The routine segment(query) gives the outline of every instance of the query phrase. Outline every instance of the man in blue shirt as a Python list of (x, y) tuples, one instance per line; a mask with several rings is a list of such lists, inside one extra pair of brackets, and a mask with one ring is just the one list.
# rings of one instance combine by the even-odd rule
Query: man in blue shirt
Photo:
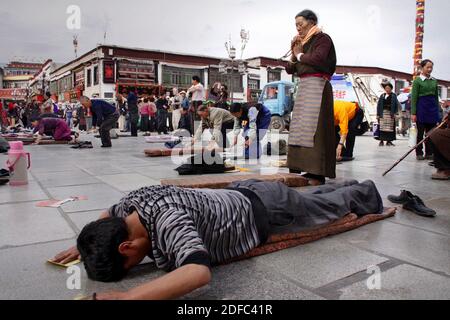
[(114, 128), (119, 118), (119, 114), (115, 107), (107, 102), (102, 100), (92, 99), (92, 100), (84, 96), (80, 98), (80, 102), (85, 109), (91, 109), (92, 114), (93, 118), (93, 127), (98, 127), (101, 138), (103, 148), (110, 148), (112, 145), (111, 141), (110, 130)]
[(261, 142), (265, 136), (271, 124), (271, 113), (269, 109), (260, 103), (253, 105), (247, 104), (235, 103), (230, 108), (231, 114), (235, 117), (234, 132), (235, 136), (234, 145), (236, 145), (238, 141), (238, 136), (243, 128), (243, 136), (245, 139), (245, 159), (259, 159), (262, 154), (262, 149)]

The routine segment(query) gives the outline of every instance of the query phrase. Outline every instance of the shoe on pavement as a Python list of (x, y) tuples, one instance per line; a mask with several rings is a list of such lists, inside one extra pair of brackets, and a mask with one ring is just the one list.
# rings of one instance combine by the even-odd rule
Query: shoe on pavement
[(113, 146), (111, 145), (103, 145), (100, 147), (105, 148), (110, 148)]
[(384, 147), (384, 143), (382, 140), (379, 144), (379, 147)]
[(425, 159), (426, 158), (422, 155), (419, 155), (415, 158), (419, 161), (424, 161)]
[(392, 147), (395, 146), (392, 142), (387, 142), (386, 146), (390, 147), (391, 145)]
[(388, 200), (393, 203), (397, 204), (401, 204), (403, 205), (405, 204), (415, 196), (410, 192), (406, 190), (401, 190), (401, 192), (399, 196), (391, 195), (388, 196)]
[(417, 196), (413, 196), (413, 198), (409, 200), (406, 204), (403, 205), (403, 209), (414, 212), (416, 214), (420, 216), (427, 217), (435, 217), (437, 213), (433, 210), (427, 207), (426, 206), (422, 200)]
[(341, 161), (343, 162), (347, 162), (355, 160), (355, 158), (353, 157), (344, 157), (346, 156), (342, 157)]
[(434, 160), (434, 156), (432, 155), (428, 155), (424, 158), (427, 160)]

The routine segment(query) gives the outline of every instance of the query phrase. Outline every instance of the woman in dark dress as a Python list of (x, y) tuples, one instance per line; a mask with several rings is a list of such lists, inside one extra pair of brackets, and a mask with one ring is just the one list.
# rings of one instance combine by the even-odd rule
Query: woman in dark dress
[(305, 177), (314, 185), (325, 183), (325, 178), (336, 178), (336, 151), (334, 119), (334, 109), (333, 92), (330, 80), (336, 69), (336, 54), (334, 45), (330, 36), (322, 32), (318, 25), (318, 19), (315, 13), (309, 10), (304, 10), (296, 16), (296, 25), (298, 34), (291, 43), (291, 47), (293, 54), (292, 61), (288, 64), (287, 73), (294, 74), (300, 77), (298, 95), (296, 100), (290, 129), (288, 159), (288, 166), (291, 173), (297, 173), (306, 172)]
[(386, 141), (386, 146), (393, 146), (395, 145), (391, 142), (396, 140), (396, 124), (395, 115), (397, 114), (398, 110), (399, 103), (396, 94), (392, 92), (393, 90), (393, 85), (390, 83), (383, 83), (382, 86), (386, 92), (381, 95), (378, 103), (377, 112), (377, 116), (379, 124), (380, 132), (379, 138), (380, 142), (379, 146), (384, 146), (384, 142)]

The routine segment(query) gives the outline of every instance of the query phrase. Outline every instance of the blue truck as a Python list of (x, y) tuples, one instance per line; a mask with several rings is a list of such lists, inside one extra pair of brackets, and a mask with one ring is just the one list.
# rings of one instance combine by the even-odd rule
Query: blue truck
[(294, 83), (287, 81), (278, 81), (267, 84), (264, 88), (258, 102), (266, 106), (272, 112), (272, 120), (270, 128), (271, 130), (282, 132), (289, 129), (291, 119), (291, 115), (294, 105), (294, 98), (296, 85)]

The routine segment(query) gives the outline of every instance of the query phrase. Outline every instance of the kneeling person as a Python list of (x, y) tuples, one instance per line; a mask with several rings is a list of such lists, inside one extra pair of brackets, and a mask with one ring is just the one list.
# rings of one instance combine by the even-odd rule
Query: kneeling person
[(225, 149), (227, 146), (227, 131), (234, 129), (234, 123), (235, 119), (232, 114), (228, 111), (223, 109), (217, 108), (212, 107), (210, 108), (205, 105), (199, 107), (197, 113), (201, 119), (201, 123), (196, 132), (193, 139), (192, 144), (195, 144), (196, 141), (200, 141), (202, 137), (203, 132), (207, 129), (211, 129), (213, 131), (212, 136), (211, 143), (215, 143), (221, 148)]
[(148, 255), (158, 267), (171, 273), (123, 293), (109, 293), (96, 295), (98, 299), (173, 299), (184, 295), (209, 283), (211, 278), (210, 267), (244, 255), (257, 247), (266, 243), (270, 236), (279, 232), (297, 232), (336, 221), (351, 212), (359, 215), (383, 213), (383, 202), (373, 182), (369, 181), (360, 184), (355, 181), (340, 185), (329, 185), (317, 188), (313, 192), (301, 193), (278, 182), (266, 182), (250, 180), (234, 183), (224, 190), (187, 189), (170, 186), (155, 186), (142, 188), (131, 193), (103, 214), (99, 220), (86, 226), (78, 237), (77, 246), (56, 256), (54, 262), (67, 263), (81, 257), (84, 262), (87, 273), (91, 279), (105, 282), (118, 281), (124, 277), (129, 269), (137, 265)]
[(48, 135), (52, 136), (55, 141), (63, 141), (76, 142), (76, 137), (72, 137), (72, 132), (65, 120), (58, 118), (38, 118), (32, 120), (32, 125), (34, 128), (34, 133), (38, 133), (38, 137), (35, 142), (37, 145), (41, 142), (44, 135)]
[(247, 104), (236, 103), (231, 106), (230, 111), (232, 115), (236, 118), (235, 121), (234, 130), (235, 136), (234, 145), (236, 145), (238, 141), (238, 135), (243, 127), (243, 135), (245, 139), (245, 159), (260, 159), (262, 152), (261, 142), (265, 136), (271, 124), (271, 113), (269, 109), (263, 105), (258, 103), (252, 106)]

